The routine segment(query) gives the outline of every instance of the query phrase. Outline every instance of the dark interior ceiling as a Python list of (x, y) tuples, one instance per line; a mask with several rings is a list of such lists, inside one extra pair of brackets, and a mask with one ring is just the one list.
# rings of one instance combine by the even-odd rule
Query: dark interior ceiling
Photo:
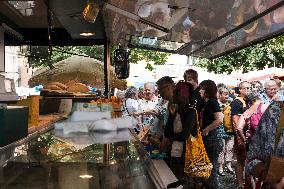
[[(244, 47), (256, 42), (267, 39), (275, 35), (283, 34), (284, 30), (284, 0), (219, 0), (217, 1), (203, 0), (113, 0), (105, 1), (95, 0), (95, 4), (100, 6), (101, 9), (94, 23), (90, 23), (84, 20), (81, 15), (88, 0), (45, 0), (23, 1), (1, 1), (0, 3), (0, 22), (12, 28), (24, 37), (20, 40), (7, 29), (5, 41), (6, 45), (30, 44), (35, 45), (48, 45), (48, 27), (51, 34), (51, 41), (52, 45), (100, 45), (109, 40), (113, 44), (119, 44), (124, 46), (150, 49), (182, 54), (212, 58)], [(124, 10), (129, 13), (126, 14), (107, 8), (101, 8), (107, 3), (113, 5), (120, 10)], [(81, 32), (94, 32), (95, 35), (86, 37), (80, 35)], [(154, 24), (156, 26), (152, 27), (141, 20), (145, 20)], [(27, 3), (29, 7), (20, 8), (17, 6)], [(167, 30), (162, 31), (156, 28), (161, 26)], [(48, 10), (50, 10), (50, 23), (48, 20)], [(132, 15), (136, 15), (139, 19), (134, 20)], [(23, 13), (28, 14), (24, 17)]]

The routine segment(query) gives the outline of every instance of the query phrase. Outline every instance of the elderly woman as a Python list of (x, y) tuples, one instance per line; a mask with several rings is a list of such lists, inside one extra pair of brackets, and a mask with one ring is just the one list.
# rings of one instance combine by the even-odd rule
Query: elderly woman
[[(219, 155), (218, 161), (219, 165), (218, 170), (218, 174), (221, 176), (225, 176), (224, 172), (224, 168), (226, 165), (228, 173), (233, 174), (234, 174), (234, 172), (232, 166), (233, 151), (234, 141), (234, 136), (235, 135), (226, 133), (224, 129), (224, 125), (223, 124), (219, 127), (221, 134), (224, 147)], [(229, 99), (229, 89), (224, 85), (219, 84), (220, 87), (218, 87), (218, 101), (222, 112), (223, 111), (226, 106), (229, 106), (228, 97)]]
[(135, 114), (141, 110), (140, 102), (139, 104), (138, 97), (138, 90), (133, 86), (132, 86), (128, 88), (125, 93), (125, 97), (123, 101), (123, 116), (134, 116), (137, 122), (135, 129), (137, 133), (139, 132), (142, 126), (142, 123), (141, 118), (138, 114), (138, 116)]
[(222, 138), (220, 134), (220, 130), (216, 128), (223, 124), (223, 115), (220, 108), (217, 98), (217, 87), (214, 81), (210, 80), (204, 80), (199, 84), (200, 90), (200, 96), (204, 99), (205, 103), (204, 104), (201, 112), (202, 128), (203, 141), (206, 149), (207, 154), (210, 160), (213, 165), (212, 173), (208, 181), (207, 188), (217, 189), (221, 188), (218, 175), (218, 157), (223, 148), (223, 143)]
[[(248, 93), (247, 99), (250, 106), (241, 116), (237, 124), (237, 136), (240, 140), (239, 139), (240, 143), (238, 143), (238, 147), (241, 148), (248, 150), (248, 146), (251, 142), (253, 136), (256, 132), (258, 124), (261, 118), (263, 113), (266, 109), (267, 105), (263, 104), (259, 95), (259, 91), (254, 91), (249, 94)], [(246, 175), (246, 186), (252, 186), (253, 189), (255, 185), (254, 179), (249, 175)], [(245, 155), (246, 157), (246, 152)]]
[(139, 110), (139, 106), (138, 101), (137, 102), (138, 96), (137, 97), (138, 90), (133, 86), (132, 86), (128, 88), (125, 93), (125, 98), (123, 102), (124, 111), (124, 115), (131, 115)]
[[(249, 94), (247, 98), (250, 105), (250, 108), (245, 111), (241, 116), (237, 124), (237, 132), (238, 136), (242, 139), (242, 141), (247, 143), (248, 144), (250, 143), (252, 138), (256, 131), (258, 124), (263, 113), (266, 110), (267, 106), (268, 105), (263, 104), (260, 97), (259, 93), (257, 91), (253, 91), (253, 92)], [(245, 134), (243, 133), (245, 125), (249, 126), (246, 129)]]
[[(266, 183), (261, 186), (261, 182), (264, 178), (264, 173), (266, 172), (267, 166), (265, 165), (269, 160), (269, 156), (273, 155), (283, 159), (281, 160), (284, 161), (284, 135), (283, 128), (284, 120), (282, 119), (284, 111), (283, 110), (284, 106), (283, 102), (272, 102), (272, 103), (263, 114), (263, 116), (260, 120), (256, 132), (253, 137), (249, 149), (247, 157), (246, 174), (248, 175), (252, 175), (257, 178), (259, 178), (259, 182), (256, 186), (256, 189), (262, 188), (267, 189), (273, 188), (280, 189), (284, 188), (284, 177), (283, 177), (274, 183)], [(278, 174), (277, 170), (273, 170), (276, 176)], [(281, 167), (277, 168), (281, 170)]]

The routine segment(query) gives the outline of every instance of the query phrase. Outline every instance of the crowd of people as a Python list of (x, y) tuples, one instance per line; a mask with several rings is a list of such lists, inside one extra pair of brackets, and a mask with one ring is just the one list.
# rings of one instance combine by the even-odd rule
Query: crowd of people
[[(200, 83), (198, 81), (198, 74), (193, 68), (185, 71), (184, 76), (184, 80), (176, 83), (168, 76), (161, 77), (156, 83), (156, 87), (152, 82), (145, 83), (143, 88), (130, 87), (126, 90), (123, 101), (124, 112), (124, 116), (132, 116), (138, 121), (135, 129), (142, 143), (146, 144), (159, 144), (159, 150), (166, 153), (164, 159), (178, 179), (178, 182), (169, 184), (167, 188), (173, 188), (186, 183), (194, 188), (211, 188), (215, 189), (222, 188), (220, 184), (219, 178), (228, 174), (235, 175), (237, 188), (284, 188), (284, 177), (272, 183), (265, 180), (265, 173), (269, 167), (267, 164), (271, 155), (273, 155), (284, 158), (284, 133), (280, 128), (284, 123), (280, 120), (284, 97), (281, 87), (281, 81), (276, 77), (264, 82), (264, 85), (258, 81), (249, 82), (245, 81), (241, 82), (235, 90), (238, 94), (232, 93), (233, 90), (221, 83), (217, 84), (211, 80), (205, 80)], [(213, 166), (209, 179), (193, 178), (184, 173), (186, 146), (187, 138), (196, 136), (199, 130), (201, 131), (204, 146), (207, 154)], [(236, 166), (233, 162), (234, 157), (237, 161)], [(202, 124), (198, 128), (198, 123)]]

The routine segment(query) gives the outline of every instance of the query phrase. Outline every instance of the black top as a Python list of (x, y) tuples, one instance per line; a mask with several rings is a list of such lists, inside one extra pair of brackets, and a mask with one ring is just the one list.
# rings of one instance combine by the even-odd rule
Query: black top
[(192, 96), (191, 105), (191, 106), (196, 108), (198, 112), (201, 112), (203, 104), (204, 104), (204, 101), (201, 96), (199, 90), (200, 92), (200, 87), (197, 87), (193, 92)]
[(239, 116), (244, 113), (247, 108), (245, 108), (243, 107), (243, 103), (238, 99), (234, 99), (232, 103), (231, 104), (231, 113), (232, 117), (234, 115), (239, 115)]
[(201, 115), (202, 117), (202, 130), (206, 128), (208, 126), (214, 121), (215, 121), (214, 113), (219, 112), (221, 112), (220, 106), (217, 100), (217, 99), (210, 98), (207, 102), (206, 101), (202, 109)]
[(167, 123), (164, 131), (165, 137), (175, 141), (186, 141), (191, 133), (194, 136), (196, 136), (197, 132), (196, 117), (196, 111), (192, 108), (186, 107), (184, 112), (179, 114), (181, 115), (180, 116), (182, 124), (182, 132), (178, 133), (174, 133), (173, 126), (174, 126), (174, 122), (176, 115), (169, 115)]

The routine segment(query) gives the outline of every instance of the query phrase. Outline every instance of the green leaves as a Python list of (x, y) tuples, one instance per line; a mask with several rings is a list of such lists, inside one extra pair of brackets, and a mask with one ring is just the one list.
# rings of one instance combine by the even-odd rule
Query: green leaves
[(148, 63), (148, 62), (152, 62), (156, 65), (161, 65), (165, 64), (167, 60), (170, 55), (171, 54), (167, 53), (155, 51), (140, 49), (131, 49), (130, 60), (131, 63), (137, 64), (138, 62), (143, 60), (147, 62), (146, 68), (145, 66), (145, 68), (151, 71), (153, 70), (153, 68), (152, 64)]
[[(34, 46), (31, 51), (25, 51), (24, 53), (29, 57), (29, 61), (30, 65), (34, 67), (47, 66), (51, 66), (52, 64), (65, 59), (74, 55), (86, 56), (97, 59), (103, 61), (104, 57), (104, 46), (71, 46), (57, 47), (53, 47), (52, 55), (49, 57), (48, 47), (44, 46)], [(170, 54), (156, 51), (145, 50), (141, 49), (131, 49), (130, 62), (136, 64), (140, 61), (144, 60), (147, 62), (153, 62), (157, 65), (161, 65), (165, 64)], [(149, 63), (147, 63), (146, 69), (153, 70), (153, 66)], [(112, 47), (110, 52), (113, 52), (116, 47)]]

